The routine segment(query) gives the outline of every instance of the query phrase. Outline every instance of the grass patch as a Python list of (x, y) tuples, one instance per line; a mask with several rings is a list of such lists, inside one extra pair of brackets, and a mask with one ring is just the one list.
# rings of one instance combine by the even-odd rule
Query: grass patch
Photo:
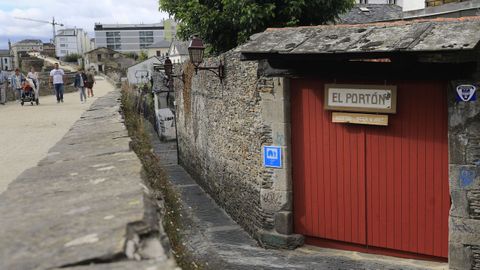
[(126, 85), (122, 89), (122, 110), (125, 119), (125, 123), (132, 141), (132, 147), (142, 163), (144, 172), (143, 173), (146, 181), (150, 188), (155, 199), (164, 200), (165, 212), (163, 218), (163, 226), (169, 238), (173, 251), (178, 266), (185, 270), (194, 269), (204, 269), (201, 265), (196, 263), (188, 253), (182, 242), (182, 226), (180, 214), (182, 206), (180, 202), (178, 193), (169, 181), (166, 173), (160, 164), (159, 159), (153, 152), (150, 135), (145, 130), (143, 116), (139, 113), (138, 102), (139, 97), (136, 91), (131, 91)]

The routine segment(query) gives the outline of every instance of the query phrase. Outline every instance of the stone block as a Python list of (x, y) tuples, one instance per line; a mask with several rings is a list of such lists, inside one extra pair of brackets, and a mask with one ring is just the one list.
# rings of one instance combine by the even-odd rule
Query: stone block
[(280, 122), (273, 122), (271, 125), (272, 131), (273, 143), (274, 145), (285, 146), (289, 146), (290, 144), (291, 132), (291, 127), (290, 123)]
[(293, 213), (290, 211), (280, 211), (282, 212), (277, 212), (275, 215), (275, 229), (277, 233), (285, 235), (291, 235), (293, 232)]
[(454, 217), (465, 218), (469, 218), (469, 203), (467, 197), (467, 192), (463, 190), (452, 190), (451, 193), (452, 206), (451, 207), (450, 215)]
[(450, 190), (454, 190), (458, 189), (463, 190), (467, 190), (480, 189), (480, 166), (472, 165), (449, 165), (449, 172)]
[(286, 191), (276, 191), (268, 189), (261, 189), (260, 194), (260, 203), (262, 208), (266, 211), (276, 212), (282, 210), (288, 211), (292, 209), (292, 192)]
[(294, 234), (288, 235), (284, 235), (272, 232), (262, 230), (257, 233), (257, 238), (261, 244), (265, 247), (284, 249), (294, 249), (303, 245), (304, 243), (304, 238), (302, 235)]
[(466, 147), (468, 143), (468, 141), (465, 134), (463, 133), (450, 133), (449, 136), (449, 163), (452, 164), (465, 164), (465, 159)]
[(271, 189), (277, 191), (292, 191), (292, 177), (290, 171), (285, 168), (284, 169), (274, 170), (272, 178), (273, 182), (272, 187)]
[(273, 78), (274, 88), (274, 96), (276, 100), (285, 100), (289, 101), (290, 99), (290, 80), (286, 78), (282, 77), (275, 77)]
[(453, 243), (461, 244), (466, 245), (480, 245), (480, 220), (466, 219), (464, 218), (450, 217), (449, 222), (449, 241)]
[(449, 242), (449, 265), (450, 269), (463, 270), (470, 270), (473, 264), (473, 254), (471, 248), (468, 246), (464, 246), (464, 245), (453, 242)]

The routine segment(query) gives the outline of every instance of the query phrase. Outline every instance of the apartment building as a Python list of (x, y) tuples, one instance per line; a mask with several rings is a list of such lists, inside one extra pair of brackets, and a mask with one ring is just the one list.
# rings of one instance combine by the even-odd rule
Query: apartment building
[(9, 71), (13, 70), (13, 58), (10, 54), (10, 50), (6, 49), (8, 50), (0, 50), (0, 69), (2, 70)]
[(68, 55), (75, 54), (83, 55), (86, 52), (92, 49), (90, 45), (90, 39), (87, 33), (83, 29), (77, 28), (73, 28), (69, 29), (63, 29), (58, 31), (55, 38), (56, 50), (56, 56), (60, 58), (64, 58)]

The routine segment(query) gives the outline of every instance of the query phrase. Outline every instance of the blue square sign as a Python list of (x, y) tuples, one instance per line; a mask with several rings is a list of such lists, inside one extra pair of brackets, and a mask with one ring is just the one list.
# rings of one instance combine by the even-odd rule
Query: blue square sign
[(275, 168), (282, 168), (282, 148), (278, 146), (264, 146), (263, 149), (263, 153), (264, 161), (263, 159), (264, 167)]

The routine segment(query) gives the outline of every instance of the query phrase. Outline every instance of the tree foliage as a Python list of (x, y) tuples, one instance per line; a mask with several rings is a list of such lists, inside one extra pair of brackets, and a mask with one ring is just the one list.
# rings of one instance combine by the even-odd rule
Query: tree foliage
[(172, 15), (179, 23), (178, 36), (186, 41), (193, 34), (197, 34), (210, 45), (214, 53), (223, 52), (247, 41), (250, 35), (263, 31), (268, 27), (280, 27), (295, 26), (318, 25), (333, 21), (338, 15), (350, 9), (354, 5), (354, 0), (159, 0), (160, 9)]

